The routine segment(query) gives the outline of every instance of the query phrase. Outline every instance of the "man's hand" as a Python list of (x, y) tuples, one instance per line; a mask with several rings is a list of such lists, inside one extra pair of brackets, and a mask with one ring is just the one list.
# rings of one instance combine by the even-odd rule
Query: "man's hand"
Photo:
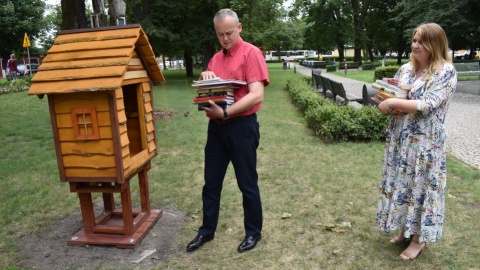
[(211, 107), (203, 107), (201, 108), (207, 112), (207, 116), (213, 117), (215, 119), (223, 119), (224, 117), (223, 108), (219, 106), (214, 102), (211, 100), (209, 100)]
[(206, 80), (210, 79), (217, 78), (217, 76), (214, 72), (210, 71), (205, 71), (200, 74), (200, 80)]

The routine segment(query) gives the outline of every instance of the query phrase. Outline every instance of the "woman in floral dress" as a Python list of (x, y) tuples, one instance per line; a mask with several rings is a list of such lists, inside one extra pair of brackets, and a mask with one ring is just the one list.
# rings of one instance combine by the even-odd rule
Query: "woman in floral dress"
[(416, 258), (428, 243), (436, 242), (442, 235), (445, 212), (446, 178), (446, 140), (445, 119), (449, 103), (456, 88), (457, 78), (456, 72), (451, 62), (446, 34), (439, 25), (432, 23), (419, 25), (413, 32), (410, 62), (402, 66), (395, 75), (400, 84), (409, 84), (411, 88), (407, 99), (391, 98), (380, 103), (378, 107), (383, 114), (392, 114), (387, 132), (377, 217), (381, 229), (386, 232), (399, 230), (399, 234), (389, 241), (394, 244), (404, 243), (406, 239), (412, 238), (410, 244), (400, 255), (401, 259), (408, 260)]

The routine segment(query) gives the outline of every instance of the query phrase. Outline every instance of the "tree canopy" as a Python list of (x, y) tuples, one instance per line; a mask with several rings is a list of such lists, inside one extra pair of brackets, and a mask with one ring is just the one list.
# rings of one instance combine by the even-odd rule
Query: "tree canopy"
[(43, 17), (46, 5), (43, 0), (5, 0), (0, 6), (0, 48), (4, 61), (8, 60), (9, 56), (12, 52), (23, 52), (23, 43), (25, 32), (33, 40), (37, 38), (41, 32), (48, 28), (48, 24)]
[[(478, 0), (348, 0), (294, 0), (289, 10), (285, 10), (283, 6), (284, 0), (185, 0), (181, 1), (159, 0), (124, 0), (127, 8), (126, 17), (128, 23), (140, 23), (147, 34), (155, 53), (169, 58), (184, 59), (187, 65), (187, 75), (191, 75), (191, 66), (195, 63), (202, 63), (204, 67), (214, 52), (219, 49), (212, 22), (215, 13), (221, 8), (228, 7), (236, 11), (243, 26), (242, 38), (266, 50), (278, 50), (313, 49), (322, 53), (338, 49), (341, 59), (345, 48), (355, 48), (355, 61), (361, 61), (361, 53), (367, 51), (372, 61), (374, 52), (384, 54), (389, 51), (399, 52), (398, 62), (403, 52), (410, 52), (411, 33), (416, 26), (424, 22), (436, 22), (444, 28), (452, 50), (480, 48), (480, 4)], [(44, 13), (47, 7), (43, 0), (3, 0), (6, 2), (0, 6), (0, 25), (1, 33), (0, 46), (4, 60), (11, 52), (22, 51), (23, 34), (27, 33), (32, 40), (48, 49), (52, 40), (49, 34), (53, 30), (89, 27), (91, 10), (85, 6), (91, 3), (96, 12), (110, 13), (115, 2), (122, 2), (111, 0), (88, 0), (84, 1), (64, 0), (48, 14)], [(103, 23), (107, 21), (104, 14), (102, 18)]]

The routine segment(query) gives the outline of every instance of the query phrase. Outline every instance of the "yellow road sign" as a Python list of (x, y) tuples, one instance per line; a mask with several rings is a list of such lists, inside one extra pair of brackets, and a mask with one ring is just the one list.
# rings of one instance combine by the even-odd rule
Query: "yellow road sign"
[(27, 33), (25, 33), (23, 44), (23, 46), (24, 48), (32, 46), (31, 45), (31, 44), (27, 35)]

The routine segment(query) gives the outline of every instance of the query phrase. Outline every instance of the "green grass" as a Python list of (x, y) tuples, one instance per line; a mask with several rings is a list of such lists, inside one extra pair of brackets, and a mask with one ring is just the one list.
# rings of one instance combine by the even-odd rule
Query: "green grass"
[[(191, 254), (183, 253), (170, 257), (168, 262), (159, 262), (155, 269), (384, 269), (478, 269), (478, 250), (480, 246), (480, 232), (476, 217), (480, 216), (480, 172), (448, 155), (448, 181), (447, 214), (443, 239), (437, 243), (430, 245), (418, 259), (405, 263), (397, 258), (402, 249), (388, 243), (390, 236), (378, 231), (375, 219), (378, 184), (380, 180), (383, 150), (383, 142), (326, 144), (318, 140), (306, 126), (305, 119), (292, 105), (284, 88), (287, 80), (299, 75), (289, 70), (283, 71), (280, 64), (269, 64), (270, 84), (265, 91), (265, 101), (258, 116), (261, 127), (261, 142), (258, 151), (258, 170), (264, 210), (264, 236), (257, 248), (241, 255), (235, 250), (243, 237), (243, 212), (241, 204), (241, 194), (237, 187), (232, 167), (228, 171), (224, 185), (219, 226), (215, 240)], [(3, 187), (0, 191), (0, 268), (13, 267), (22, 259), (17, 256), (21, 239), (51, 226), (74, 212), (78, 212), (79, 205), (76, 194), (70, 193), (68, 185), (59, 181), (46, 97), (42, 100), (22, 92), (0, 95), (0, 143), (2, 150), (0, 161), (1, 183)], [(152, 161), (152, 168), (149, 172), (150, 197), (154, 208), (172, 205), (193, 219), (181, 228), (181, 233), (172, 250), (184, 250), (186, 244), (194, 237), (201, 222), (201, 190), (203, 183), (203, 150), (206, 137), (207, 118), (191, 102), (196, 92), (189, 86), (192, 79), (186, 79), (183, 71), (168, 70), (163, 72), (168, 82), (154, 88), (154, 100), (155, 108), (172, 112), (172, 118), (156, 121), (157, 145), (160, 153)], [(281, 218), (284, 213), (292, 214), (290, 218)]]

